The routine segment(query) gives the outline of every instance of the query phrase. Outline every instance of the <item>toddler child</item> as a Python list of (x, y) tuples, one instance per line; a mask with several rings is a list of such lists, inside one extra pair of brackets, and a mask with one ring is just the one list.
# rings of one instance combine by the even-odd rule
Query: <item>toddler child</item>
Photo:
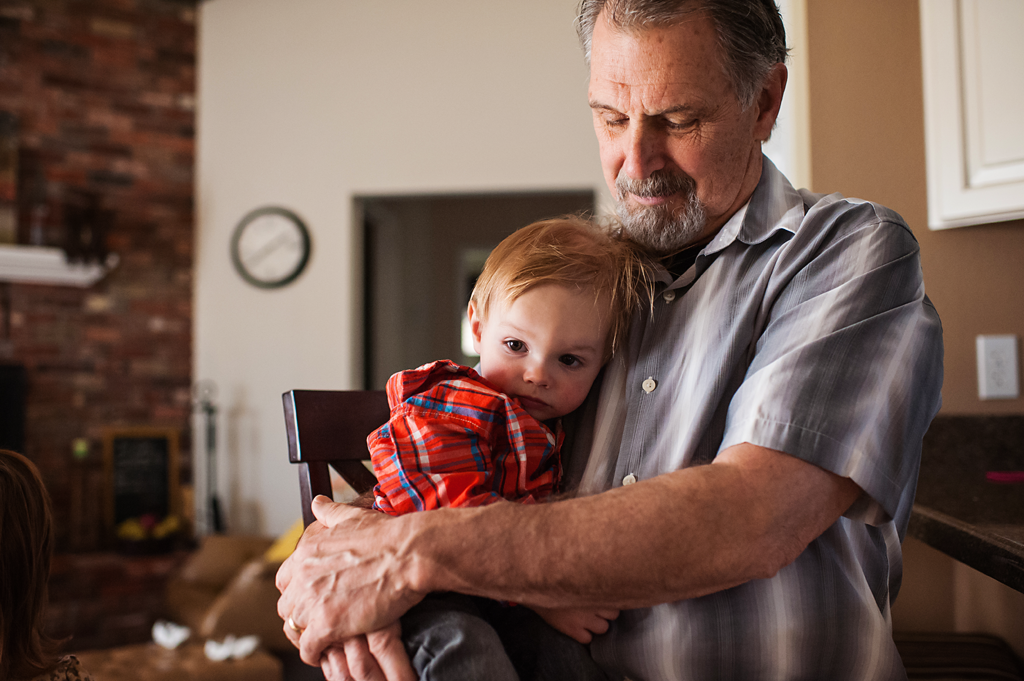
[[(476, 506), (504, 500), (530, 504), (544, 500), (558, 489), (562, 470), (559, 452), (563, 437), (559, 418), (581, 406), (599, 372), (621, 340), (648, 277), (644, 259), (633, 245), (590, 221), (576, 216), (536, 222), (506, 238), (490, 255), (477, 282), (467, 309), (475, 348), (480, 357), (478, 371), (444, 360), (393, 375), (386, 386), (392, 418), (367, 438), (375, 473), (374, 508), (393, 515), (451, 506)], [(431, 595), (402, 618), (403, 640), (420, 679), (608, 679), (584, 647), (594, 633), (603, 633), (618, 613), (613, 610), (528, 609), (457, 594)]]

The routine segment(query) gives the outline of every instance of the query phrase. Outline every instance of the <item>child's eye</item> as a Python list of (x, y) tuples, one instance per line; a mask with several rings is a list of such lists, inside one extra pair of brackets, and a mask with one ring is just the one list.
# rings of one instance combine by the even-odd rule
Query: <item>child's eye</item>
[(504, 341), (507, 348), (514, 352), (520, 352), (525, 349), (525, 345), (522, 341), (514, 339)]
[(559, 357), (559, 362), (564, 365), (569, 367), (573, 367), (580, 366), (581, 362), (579, 358), (575, 356), (570, 354), (566, 354)]

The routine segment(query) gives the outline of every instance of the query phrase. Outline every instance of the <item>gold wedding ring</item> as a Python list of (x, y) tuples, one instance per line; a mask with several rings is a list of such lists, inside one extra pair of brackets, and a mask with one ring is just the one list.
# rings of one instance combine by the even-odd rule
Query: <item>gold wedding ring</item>
[(301, 636), (301, 635), (304, 630), (305, 629), (298, 627), (290, 615), (285, 622), (289, 628), (296, 632)]

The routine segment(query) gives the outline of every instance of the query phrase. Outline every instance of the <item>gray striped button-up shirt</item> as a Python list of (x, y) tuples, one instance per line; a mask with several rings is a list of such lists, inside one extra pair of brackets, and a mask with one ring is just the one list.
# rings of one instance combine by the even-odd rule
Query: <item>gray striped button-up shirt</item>
[(900, 586), (901, 546), (915, 492), (923, 433), (939, 408), (942, 377), (941, 326), (935, 310), (924, 293), (917, 242), (900, 216), (874, 203), (795, 190), (766, 158), (760, 182), (748, 204), (735, 214), (678, 280), (662, 271), (653, 310), (634, 324), (624, 361), (614, 359), (605, 370), (599, 397), (584, 408), (573, 452), (591, 451), (568, 461), (568, 476), (587, 494), (710, 461), (723, 449), (744, 442), (783, 451), (855, 481), (865, 492), (851, 509), (774, 578), (752, 581), (712, 595), (623, 613), (592, 645), (593, 656), (635, 680), (900, 679), (906, 676), (891, 638), (890, 605)]

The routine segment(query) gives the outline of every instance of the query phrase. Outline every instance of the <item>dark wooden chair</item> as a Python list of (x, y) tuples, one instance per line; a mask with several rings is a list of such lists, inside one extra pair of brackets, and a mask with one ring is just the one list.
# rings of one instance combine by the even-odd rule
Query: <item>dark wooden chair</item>
[(390, 415), (385, 391), (335, 391), (293, 390), (283, 394), (283, 398), (290, 462), (298, 465), (304, 524), (308, 526), (314, 519), (311, 509), (311, 500), (321, 494), (332, 497), (331, 481), (328, 466), (335, 469), (340, 476), (360, 494), (371, 491), (377, 480), (362, 462), (370, 458), (365, 442), (368, 435), (388, 420)]

